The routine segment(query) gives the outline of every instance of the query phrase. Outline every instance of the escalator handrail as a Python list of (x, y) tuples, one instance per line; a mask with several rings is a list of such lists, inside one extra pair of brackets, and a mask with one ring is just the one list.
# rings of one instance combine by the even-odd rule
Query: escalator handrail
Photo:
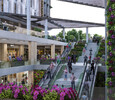
[[(57, 76), (56, 75), (59, 71), (60, 68), (58, 67), (62, 67), (60, 65), (61, 63), (61, 59), (60, 62), (57, 67), (52, 76), (52, 80), (51, 78), (49, 82), (48, 83), (48, 87), (49, 85), (53, 79), (55, 77), (53, 76)], [(72, 47), (72, 46), (75, 44), (72, 44), (70, 50), (69, 48), (68, 55), (70, 51), (71, 51)], [(66, 54), (66, 56), (67, 56), (67, 55)]]
[(82, 86), (84, 79), (86, 73), (87, 65), (86, 65), (84, 70), (82, 80), (78, 91), (78, 95), (77, 100), (79, 98), (83, 87)]
[(98, 65), (96, 63), (95, 70), (95, 75), (93, 75), (93, 78), (92, 83), (90, 88), (90, 92), (89, 95), (90, 93), (89, 97), (90, 95), (89, 100), (92, 100), (94, 87), (95, 85), (96, 77), (98, 69)]
[[(52, 77), (53, 78), (55, 74), (58, 69), (59, 65), (60, 65), (61, 61), (60, 62), (56, 67), (56, 69), (53, 74)], [(43, 78), (42, 78), (39, 83), (39, 86), (42, 86), (43, 80)], [(49, 66), (46, 71), (46, 72), (43, 77), (45, 77), (47, 74), (48, 69), (49, 71)], [(67, 48), (63, 51), (63, 52), (61, 56), (62, 59), (62, 55), (66, 52)], [(70, 43), (69, 41), (68, 45)], [(72, 47), (72, 46), (71, 45), (71, 47)], [(50, 81), (49, 80), (49, 82), (50, 82)], [(48, 84), (49, 84), (49, 83), (48, 82)]]

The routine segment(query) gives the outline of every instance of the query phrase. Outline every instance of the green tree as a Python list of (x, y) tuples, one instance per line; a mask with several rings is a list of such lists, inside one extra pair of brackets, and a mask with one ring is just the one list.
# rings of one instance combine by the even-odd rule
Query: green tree
[(63, 31), (60, 31), (62, 32), (58, 32), (60, 33), (55, 36), (58, 37), (62, 39), (63, 39)]

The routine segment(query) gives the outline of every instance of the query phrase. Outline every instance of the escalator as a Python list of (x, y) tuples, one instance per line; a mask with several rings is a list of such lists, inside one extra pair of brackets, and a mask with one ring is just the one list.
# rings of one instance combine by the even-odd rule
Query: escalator
[[(87, 81), (86, 79), (87, 75), (86, 76), (87, 72), (86, 74), (87, 66), (85, 67), (82, 79), (78, 92), (78, 100), (81, 100), (81, 98), (84, 93), (85, 92), (88, 98), (88, 100), (92, 100), (93, 94), (95, 83), (97, 73), (98, 69), (98, 64), (95, 64), (95, 71), (94, 76), (92, 72), (91, 74), (91, 81)], [(89, 87), (87, 88), (89, 89), (86, 89), (86, 85), (87, 83)]]
[[(43, 77), (39, 83), (39, 86), (42, 86), (43, 88), (50, 87), (52, 82), (59, 71), (62, 66), (63, 62), (62, 60), (60, 60), (60, 64), (59, 62), (58, 65), (54, 67), (54, 68), (51, 73), (51, 79), (46, 79), (48, 78), (44, 79), (46, 76), (47, 78), (47, 73), (45, 73)], [(75, 43), (73, 43), (75, 42), (71, 43), (71, 47), (70, 48), (66, 48), (63, 52), (61, 56), (61, 58), (63, 57), (67, 58), (68, 55), (71, 50), (74, 46)], [(51, 68), (48, 67), (46, 71), (46, 72)], [(64, 60), (64, 63), (66, 63), (67, 59), (65, 62)], [(68, 44), (69, 46), (69, 43)]]

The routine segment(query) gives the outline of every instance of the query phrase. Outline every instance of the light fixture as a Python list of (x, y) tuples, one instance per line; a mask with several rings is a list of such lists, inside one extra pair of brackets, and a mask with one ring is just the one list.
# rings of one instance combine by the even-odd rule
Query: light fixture
[(12, 47), (14, 47), (14, 45), (9, 45)]

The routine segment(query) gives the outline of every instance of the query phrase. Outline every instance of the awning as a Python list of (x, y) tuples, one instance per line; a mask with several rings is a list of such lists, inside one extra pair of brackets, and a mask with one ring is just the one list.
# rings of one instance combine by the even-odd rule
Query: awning
[[(102, 23), (85, 22), (85, 21), (68, 20), (66, 19), (53, 18), (49, 17), (50, 18), (45, 17), (31, 16), (31, 19), (32, 27), (42, 27), (40, 28), (44, 29), (45, 23), (45, 19), (48, 19), (48, 29), (52, 29), (67, 28), (79, 28), (94, 27), (103, 27), (106, 25)], [(19, 23), (26, 26), (26, 15), (15, 14), (7, 13), (2, 13), (1, 11), (0, 15), (0, 19), (3, 19), (9, 22), (13, 22), (17, 24)]]
[(85, 5), (96, 7), (103, 8), (105, 8), (105, 0), (60, 0), (58, 1), (63, 1), (67, 2), (80, 4)]

